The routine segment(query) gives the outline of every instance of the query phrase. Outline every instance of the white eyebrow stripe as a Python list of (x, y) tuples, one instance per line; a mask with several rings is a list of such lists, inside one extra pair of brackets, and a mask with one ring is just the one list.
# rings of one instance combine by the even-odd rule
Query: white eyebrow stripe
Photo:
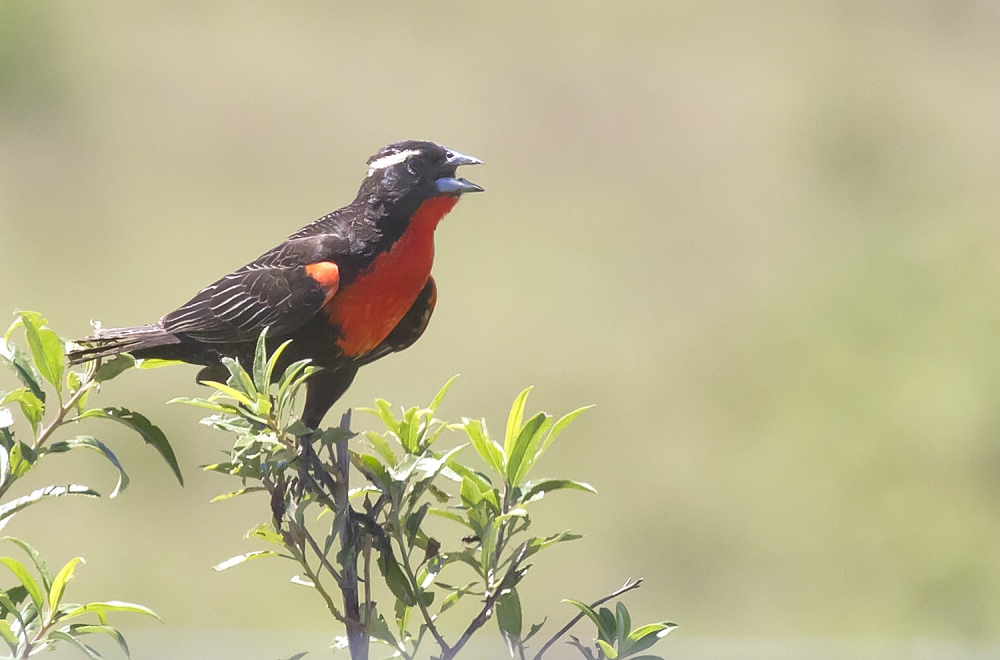
[(421, 153), (417, 150), (411, 150), (402, 151), (394, 154), (387, 155), (375, 160), (370, 164), (367, 176), (371, 176), (375, 171), (380, 170), (405, 161), (410, 156)]

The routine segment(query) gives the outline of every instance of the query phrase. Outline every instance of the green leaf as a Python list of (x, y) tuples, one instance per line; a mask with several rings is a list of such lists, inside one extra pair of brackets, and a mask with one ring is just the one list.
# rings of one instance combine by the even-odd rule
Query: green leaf
[(42, 558), (39, 552), (27, 543), (14, 537), (7, 536), (2, 538), (13, 543), (23, 550), (31, 559), (43, 582), (43, 588), (47, 591), (51, 588), (53, 577), (46, 563)]
[(49, 446), (48, 452), (59, 453), (81, 447), (93, 450), (100, 454), (110, 462), (119, 472), (118, 482), (108, 498), (114, 498), (129, 485), (130, 480), (114, 452), (102, 442), (91, 436), (78, 436), (68, 440), (54, 443)]
[(527, 635), (522, 638), (522, 644), (525, 644), (540, 631), (547, 621), (547, 617), (540, 622), (531, 626)]
[(553, 490), (568, 489), (590, 492), (596, 494), (596, 489), (584, 482), (561, 479), (543, 479), (538, 481), (526, 482), (523, 486), (524, 494), (521, 496), (520, 501), (526, 503), (540, 499), (546, 493)]
[(266, 487), (257, 486), (253, 487), (248, 487), (216, 496), (209, 501), (212, 503), (231, 499), (246, 494), (254, 492), (265, 491)]
[(498, 526), (494, 520), (489, 520), (485, 526), (481, 535), (480, 558), (480, 574), (488, 580), (490, 573), (490, 569), (495, 567), (497, 560), (496, 554), (498, 537)]
[(178, 360), (169, 360), (152, 358), (136, 359), (136, 368), (141, 369), (156, 369), (171, 366), (187, 364), (185, 362)]
[(596, 642), (608, 660), (614, 660), (618, 657), (618, 653), (616, 649), (610, 644), (602, 639), (598, 639)]
[(219, 393), (236, 401), (243, 406), (249, 409), (253, 408), (255, 401), (250, 398), (242, 392), (228, 385), (214, 381), (205, 380), (202, 384), (215, 388)]
[(137, 604), (122, 601), (112, 600), (113, 601), (95, 602), (85, 604), (68, 611), (64, 615), (65, 618), (70, 618), (78, 616), (82, 614), (93, 613), (103, 618), (110, 612), (124, 612), (141, 614), (155, 618), (162, 621), (156, 613), (147, 607)]
[(13, 500), (0, 507), (0, 521), (3, 521), (21, 510), (41, 500), (66, 495), (80, 495), (94, 497), (100, 497), (99, 493), (83, 485), (73, 484), (66, 486), (48, 486), (38, 489), (26, 495)]
[(397, 458), (385, 438), (381, 435), (372, 431), (365, 433), (365, 437), (379, 455), (384, 460), (386, 465), (394, 468), (397, 464)]
[(223, 356), (222, 362), (228, 369), (231, 375), (227, 383), (230, 387), (235, 388), (255, 402), (257, 398), (258, 392), (252, 378), (237, 360)]
[(393, 595), (407, 605), (411, 607), (417, 604), (411, 585), (393, 555), (389, 552), (381, 552), (377, 561), (378, 566), (386, 583)]
[(628, 635), (626, 646), (628, 651), (623, 651), (623, 654), (627, 653), (631, 655), (646, 650), (678, 626), (670, 622), (660, 622), (642, 626), (633, 631)]
[(535, 537), (531, 538), (528, 542), (528, 547), (526, 551), (525, 558), (529, 557), (534, 554), (556, 543), (571, 541), (580, 539), (583, 535), (575, 534), (567, 530), (566, 531), (543, 538)]
[(124, 408), (110, 407), (99, 409), (90, 409), (76, 419), (95, 418), (108, 419), (124, 425), (137, 432), (146, 442), (154, 447), (168, 464), (183, 487), (184, 482), (176, 457), (172, 448), (162, 430), (153, 424), (144, 415)]
[(11, 651), (12, 656), (15, 654), (19, 643), (11, 628), (11, 625), (5, 620), (0, 620), (0, 635), (7, 644)]
[(262, 384), (259, 388), (259, 392), (268, 392), (273, 378), (274, 370), (276, 369), (278, 361), (285, 350), (292, 342), (292, 340), (287, 340), (275, 349), (271, 355), (265, 367), (261, 380)]
[(310, 359), (304, 359), (293, 363), (288, 366), (279, 380), (277, 400), (288, 402), (293, 398), (297, 390), (308, 376), (315, 372), (317, 368), (309, 367)]
[(412, 545), (413, 541), (420, 529), (420, 526), (430, 507), (430, 502), (425, 502), (418, 510), (406, 517), (404, 526), (407, 536), (408, 543)]
[(603, 639), (610, 640), (615, 638), (614, 621), (613, 614), (610, 623), (605, 619), (596, 611), (588, 605), (582, 602), (571, 599), (564, 599), (563, 602), (573, 605), (579, 609), (594, 623), (598, 630), (599, 636)]
[(501, 594), (496, 601), (496, 613), (498, 626), (507, 644), (512, 656), (521, 635), (523, 625), (521, 604), (516, 588)]
[(104, 634), (109, 636), (116, 641), (126, 657), (131, 657), (129, 649), (123, 634), (115, 628), (105, 625), (73, 624), (62, 629), (62, 630), (75, 637), (91, 634)]
[(68, 632), (60, 630), (53, 630), (48, 633), (48, 639), (64, 641), (75, 647), (84, 653), (89, 657), (95, 660), (103, 660), (103, 657), (92, 647), (82, 642)]
[(102, 363), (95, 373), (94, 380), (98, 382), (103, 382), (108, 381), (116, 377), (125, 371), (135, 366), (136, 360), (130, 354), (124, 353), (116, 356), (107, 361)]
[(509, 454), (506, 476), (509, 484), (517, 487), (534, 461), (536, 451), (544, 430), (551, 422), (551, 416), (541, 412), (531, 418), (522, 428), (515, 442), (513, 452)]
[(17, 560), (11, 557), (0, 557), (0, 564), (7, 566), (26, 590), (34, 605), (37, 612), (41, 613), (45, 599), (42, 590), (34, 578), (23, 564)]
[(626, 640), (631, 630), (631, 620), (627, 608), (620, 600), (616, 605), (615, 617), (616, 617), (617, 647), (622, 654), (627, 654), (626, 644)]
[(463, 525), (472, 529), (468, 522), (460, 515), (454, 512), (440, 509), (430, 509), (428, 512), (429, 514), (448, 519)]
[(577, 409), (561, 417), (554, 425), (551, 431), (539, 448), (536, 457), (536, 459), (542, 455), (552, 443), (559, 434), (573, 421), (581, 414), (587, 410), (595, 406), (589, 405)]
[(6, 337), (0, 341), (0, 356), (15, 373), (24, 386), (28, 388), (38, 399), (44, 402), (46, 397), (42, 384), (42, 378), (37, 369), (32, 365), (23, 352), (14, 345), (9, 343)]
[[(457, 603), (461, 598), (470, 593), (479, 582), (473, 581), (460, 588), (455, 589), (453, 593), (450, 594), (443, 599), (440, 607), (439, 614), (442, 613)], [(439, 583), (438, 586), (446, 586)]]
[(388, 492), (392, 479), (384, 465), (379, 461), (377, 457), (367, 454), (362, 454), (352, 451), (350, 451), (350, 458), (352, 465), (376, 486), (384, 492)]
[(268, 523), (261, 523), (247, 532), (245, 538), (249, 539), (254, 538), (284, 547), (284, 540), (280, 534)]
[(180, 403), (206, 409), (212, 410), (221, 413), (231, 414), (238, 412), (238, 407), (220, 403), (206, 399), (182, 397), (177, 397), (167, 401), (168, 404)]
[(37, 460), (37, 454), (28, 446), (23, 443), (19, 442), (11, 447), (8, 457), (11, 475), (15, 480), (27, 473), (33, 466)]
[(233, 557), (213, 567), (217, 571), (222, 571), (243, 563), (252, 560), (264, 557), (281, 556), (278, 552), (270, 550), (258, 550)]
[(377, 610), (373, 603), (368, 626), (371, 636), (384, 642), (396, 649), (404, 648), (400, 644), (390, 630), (384, 617)]
[(598, 611), (598, 615), (603, 624), (601, 627), (601, 637), (610, 643), (614, 641), (616, 637), (617, 627), (617, 619), (610, 609), (602, 606)]
[[(0, 446), (0, 484), (6, 488), (9, 481), (11, 481), (10, 456), (9, 452), (4, 446)], [(5, 409), (0, 409), (1, 411)]]
[(264, 380), (268, 359), (266, 347), (266, 337), (268, 329), (266, 326), (260, 333), (258, 337), (255, 349), (253, 365), (253, 383), (257, 392), (267, 392), (269, 388), (270, 383)]
[(439, 391), (432, 400), (428, 407), (429, 410), (433, 413), (435, 412), (442, 402), (453, 383), (458, 377), (457, 373), (456, 375), (450, 378)]
[(436, 500), (439, 503), (444, 504), (448, 502), (452, 497), (446, 492), (432, 483), (427, 485), (428, 490)]
[(23, 387), (9, 392), (0, 399), (0, 405), (6, 404), (12, 402), (17, 402), (23, 415), (30, 425), (34, 434), (37, 435), (38, 427), (43, 418), (44, 412), (44, 403), (28, 387)]
[(487, 465), (496, 473), (500, 475), (504, 474), (507, 459), (503, 449), (489, 437), (484, 420), (471, 420), (463, 417), (462, 425), (477, 452)]
[(396, 597), (394, 605), (394, 617), (398, 628), (401, 634), (405, 635), (407, 630), (410, 616), (412, 609), (401, 600)]
[(399, 423), (395, 418), (391, 410), (391, 404), (387, 401), (380, 398), (375, 401), (375, 408), (359, 408), (358, 410), (372, 415), (381, 420), (388, 430), (399, 436)]
[(523, 415), (527, 397), (533, 388), (529, 386), (517, 396), (510, 410), (506, 430), (504, 444), (504, 451), (507, 456), (511, 456), (515, 441), (520, 431), (522, 425)]
[[(66, 378), (67, 385), (71, 393), (76, 394), (83, 386), (86, 374), (81, 374), (75, 371), (67, 371)], [(86, 403), (89, 398), (90, 392), (89, 389), (78, 396), (76, 402), (75, 407), (78, 415), (86, 409)]]
[(81, 557), (76, 557), (67, 562), (56, 575), (53, 581), (48, 596), (49, 615), (47, 620), (52, 621), (58, 611), (64, 591), (68, 583), (73, 577), (74, 572), (77, 565), (85, 560)]
[(64, 350), (63, 343), (55, 332), (46, 326), (47, 320), (40, 313), (28, 311), (19, 311), (19, 315), (22, 320), (26, 339), (32, 354), (32, 359), (41, 376), (53, 386), (57, 392), (61, 392), (64, 366)]

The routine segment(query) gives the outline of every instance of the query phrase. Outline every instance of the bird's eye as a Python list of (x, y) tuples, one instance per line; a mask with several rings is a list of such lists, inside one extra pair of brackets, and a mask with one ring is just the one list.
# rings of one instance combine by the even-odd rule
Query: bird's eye
[(422, 169), (423, 162), (417, 157), (411, 157), (406, 161), (408, 170), (411, 174), (415, 175), (419, 175)]

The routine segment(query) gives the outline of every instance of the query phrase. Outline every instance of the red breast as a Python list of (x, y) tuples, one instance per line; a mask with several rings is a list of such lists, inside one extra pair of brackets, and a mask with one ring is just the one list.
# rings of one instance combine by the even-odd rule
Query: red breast
[(381, 254), (349, 284), (339, 289), (326, 306), (326, 312), (331, 321), (340, 327), (341, 333), (337, 343), (346, 356), (358, 356), (372, 350), (384, 340), (413, 304), (430, 275), (434, 253), (433, 233), (438, 223), (457, 203), (458, 197), (445, 196), (432, 198), (424, 202), (415, 213), (407, 229), (388, 251)]

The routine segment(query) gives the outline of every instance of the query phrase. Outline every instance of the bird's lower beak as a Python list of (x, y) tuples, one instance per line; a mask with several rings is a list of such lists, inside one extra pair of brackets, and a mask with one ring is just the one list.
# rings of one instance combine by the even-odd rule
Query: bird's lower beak
[(483, 188), (463, 178), (455, 178), (456, 168), (463, 165), (473, 165), (482, 164), (482, 160), (448, 149), (445, 163), (442, 169), (443, 177), (434, 180), (439, 194), (453, 195), (457, 196), (469, 192), (482, 192)]
[(434, 180), (439, 193), (450, 195), (459, 195), (470, 192), (480, 192), (484, 190), (482, 187), (463, 178), (445, 177)]

